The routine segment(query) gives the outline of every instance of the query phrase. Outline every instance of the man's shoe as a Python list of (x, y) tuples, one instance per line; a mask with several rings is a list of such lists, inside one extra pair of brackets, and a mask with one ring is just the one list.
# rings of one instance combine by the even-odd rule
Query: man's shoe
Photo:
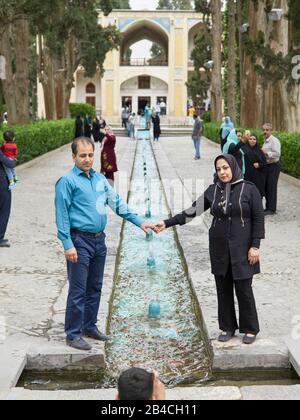
[(277, 213), (270, 210), (265, 210), (264, 213), (265, 216), (271, 216), (276, 214)]
[(111, 337), (107, 336), (99, 331), (99, 330), (95, 331), (85, 331), (83, 332), (83, 336), (99, 341), (106, 342), (111, 340)]
[(11, 245), (9, 244), (8, 240), (1, 240), (0, 243), (0, 248), (10, 248)]
[(229, 341), (235, 336), (235, 332), (224, 332), (219, 336), (218, 341), (222, 343), (225, 343)]
[(68, 346), (73, 348), (77, 350), (84, 351), (90, 351), (92, 348), (86, 341), (81, 338), (82, 339), (76, 340), (71, 340), (67, 338), (67, 340), (66, 341)]
[(249, 345), (253, 344), (256, 340), (256, 336), (251, 334), (246, 334), (243, 338), (243, 344)]

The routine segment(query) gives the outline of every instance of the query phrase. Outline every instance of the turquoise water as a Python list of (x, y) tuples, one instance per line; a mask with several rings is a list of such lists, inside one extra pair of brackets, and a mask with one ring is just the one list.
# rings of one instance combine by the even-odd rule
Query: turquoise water
[[(173, 385), (207, 378), (210, 370), (209, 358), (201, 334), (201, 326), (195, 311), (195, 306), (188, 278), (184, 270), (182, 261), (172, 229), (166, 231), (159, 235), (146, 235), (131, 224), (125, 223), (120, 254), (120, 262), (109, 328), (113, 341), (107, 345), (108, 373), (115, 379), (121, 371), (131, 366), (137, 366), (157, 370), (166, 382)], [(152, 216), (152, 220), (162, 220), (168, 218), (168, 210), (163, 193), (151, 144), (147, 141), (138, 141), (137, 150), (132, 179), (135, 185), (131, 190), (129, 205), (142, 215)]]

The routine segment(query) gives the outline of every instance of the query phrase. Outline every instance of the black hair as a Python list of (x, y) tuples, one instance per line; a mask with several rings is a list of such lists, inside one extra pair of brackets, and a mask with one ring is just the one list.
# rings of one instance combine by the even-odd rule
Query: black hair
[(14, 132), (12, 131), (6, 131), (3, 133), (3, 137), (5, 141), (13, 141), (15, 136)]
[(121, 374), (118, 381), (118, 388), (119, 396), (120, 400), (125, 400), (129, 401), (136, 400), (151, 400), (153, 395), (154, 379), (154, 374), (148, 372), (143, 369), (133, 367), (126, 371)]
[(94, 148), (92, 149), (95, 150), (95, 144), (90, 138), (86, 137), (80, 137), (76, 139), (73, 142), (71, 147), (73, 155), (76, 156), (78, 152), (78, 144), (81, 143), (85, 144), (90, 145)]

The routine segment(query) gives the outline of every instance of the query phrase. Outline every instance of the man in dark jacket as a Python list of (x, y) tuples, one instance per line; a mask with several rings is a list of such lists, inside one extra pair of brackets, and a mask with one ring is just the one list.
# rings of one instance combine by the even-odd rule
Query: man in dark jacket
[(9, 168), (14, 168), (16, 165), (16, 161), (8, 158), (0, 150), (0, 248), (6, 247), (10, 247), (9, 242), (5, 238), (7, 228), (11, 210), (11, 192), (9, 189), (9, 185), (6, 173), (4, 167), (5, 166)]

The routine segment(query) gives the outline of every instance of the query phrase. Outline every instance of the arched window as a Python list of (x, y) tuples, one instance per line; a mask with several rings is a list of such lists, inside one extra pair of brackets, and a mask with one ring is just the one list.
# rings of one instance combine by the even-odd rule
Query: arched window
[(96, 88), (94, 84), (93, 83), (89, 83), (86, 87), (86, 93), (89, 94), (96, 94)]

